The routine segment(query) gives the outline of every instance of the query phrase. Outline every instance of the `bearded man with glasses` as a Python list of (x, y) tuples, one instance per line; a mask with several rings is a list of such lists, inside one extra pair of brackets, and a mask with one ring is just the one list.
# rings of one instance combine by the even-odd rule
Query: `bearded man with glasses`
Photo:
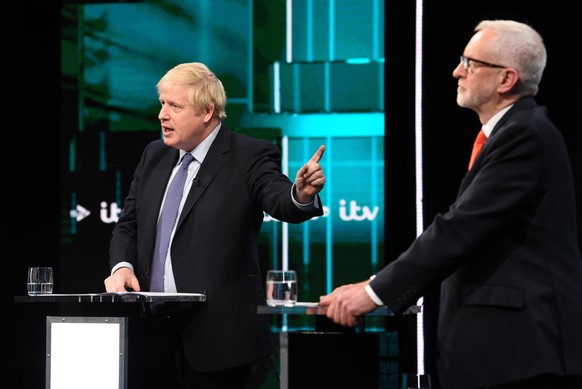
[(535, 99), (546, 63), (546, 50), (541, 36), (527, 24), (509, 20), (486, 20), (478, 24), (452, 74), (457, 81), (457, 103), (461, 107), (473, 110), (479, 117), (483, 144), (461, 184), (457, 198), (447, 212), (438, 215), (406, 251), (368, 280), (336, 288), (330, 295), (320, 297), (320, 304), (327, 307), (327, 317), (342, 325), (354, 326), (362, 315), (384, 304), (395, 313), (402, 312), (432, 290), (441, 286), (437, 339), (437, 360), (439, 381), (445, 389), (580, 389), (582, 384), (582, 261), (577, 240), (575, 187), (567, 150), (561, 134), (549, 118), (545, 107), (538, 105)]

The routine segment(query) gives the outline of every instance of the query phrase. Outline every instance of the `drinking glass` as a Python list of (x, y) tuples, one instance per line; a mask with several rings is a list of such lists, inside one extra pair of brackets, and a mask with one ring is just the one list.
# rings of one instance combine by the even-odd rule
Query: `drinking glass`
[(270, 270), (267, 272), (266, 283), (266, 294), (267, 304), (270, 306), (293, 306), (297, 301), (298, 293), (297, 276), (295, 271), (291, 270)]
[(51, 267), (29, 267), (28, 271), (27, 284), (28, 295), (32, 296), (48, 294), (52, 294), (53, 290), (53, 272)]

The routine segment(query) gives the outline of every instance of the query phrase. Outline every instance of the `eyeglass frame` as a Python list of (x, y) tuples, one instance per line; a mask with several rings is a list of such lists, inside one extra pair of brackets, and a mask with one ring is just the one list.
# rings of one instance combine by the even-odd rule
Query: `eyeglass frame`
[(460, 61), (463, 65), (463, 69), (466, 71), (470, 70), (469, 69), (469, 61), (471, 61), (493, 68), (499, 68), (503, 69), (508, 67), (505, 66), (491, 63), (476, 59), (462, 55), (460, 55)]

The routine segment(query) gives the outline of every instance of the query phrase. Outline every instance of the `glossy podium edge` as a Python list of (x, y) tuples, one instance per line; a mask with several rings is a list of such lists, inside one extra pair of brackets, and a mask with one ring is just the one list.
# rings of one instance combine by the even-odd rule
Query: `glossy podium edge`
[(119, 292), (115, 293), (96, 293), (74, 294), (48, 294), (32, 296), (15, 296), (14, 302), (19, 303), (63, 303), (67, 302), (90, 303), (128, 303), (183, 302), (205, 302), (207, 297), (205, 293), (170, 293), (148, 292)]
[[(307, 302), (298, 302), (292, 305), (278, 305), (276, 306), (262, 305), (257, 306), (257, 314), (279, 314), (302, 315), (326, 315), (326, 306), (321, 306), (317, 303)], [(385, 306), (379, 307), (375, 310), (366, 314), (366, 316), (397, 316)], [(421, 312), (421, 306), (414, 306), (410, 307), (401, 314), (413, 314)]]

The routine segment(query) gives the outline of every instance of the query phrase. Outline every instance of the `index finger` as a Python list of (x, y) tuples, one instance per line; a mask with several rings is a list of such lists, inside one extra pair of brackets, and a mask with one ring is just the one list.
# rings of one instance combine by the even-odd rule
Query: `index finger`
[(324, 153), (325, 149), (325, 145), (321, 145), (316, 152), (311, 158), (310, 161), (317, 162), (319, 162)]

